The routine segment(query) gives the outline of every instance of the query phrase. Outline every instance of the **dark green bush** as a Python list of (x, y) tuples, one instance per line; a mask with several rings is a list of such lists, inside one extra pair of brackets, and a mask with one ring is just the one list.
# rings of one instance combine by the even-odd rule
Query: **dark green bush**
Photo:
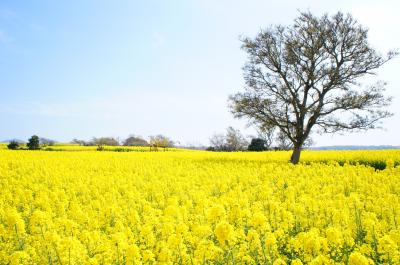
[(105, 146), (103, 144), (99, 144), (97, 147), (97, 151), (104, 151), (105, 150)]
[(266, 144), (265, 140), (258, 138), (253, 138), (251, 141), (250, 145), (248, 147), (248, 151), (263, 151), (267, 150)]
[(15, 150), (19, 149), (19, 143), (16, 141), (9, 141), (11, 142), (7, 145), (8, 149)]
[(33, 135), (28, 141), (27, 146), (29, 150), (36, 150), (40, 149), (40, 140), (38, 136), (37, 135)]

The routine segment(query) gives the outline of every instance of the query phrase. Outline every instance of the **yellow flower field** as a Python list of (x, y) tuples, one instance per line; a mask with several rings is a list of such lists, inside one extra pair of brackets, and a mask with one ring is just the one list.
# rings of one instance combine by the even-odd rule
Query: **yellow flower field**
[[(199, 151), (159, 152), (100, 152), (92, 151), (70, 152), (22, 151), (0, 150), (0, 264), (240, 264), (400, 264), (400, 151), (303, 152), (301, 164), (294, 166), (288, 163), (290, 152), (234, 153), (215, 153)], [(385, 170), (375, 170), (376, 163), (385, 165)]]

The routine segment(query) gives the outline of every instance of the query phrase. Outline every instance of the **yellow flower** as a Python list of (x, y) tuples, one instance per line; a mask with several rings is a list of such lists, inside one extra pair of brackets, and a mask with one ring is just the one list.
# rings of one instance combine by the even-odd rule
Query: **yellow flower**
[[(371, 264), (375, 263), (400, 264), (399, 236), (400, 190), (398, 183), (400, 156), (400, 150), (376, 151), (303, 151), (301, 163), (295, 166), (287, 163), (291, 152), (259, 152), (222, 153), (176, 149), (164, 152), (146, 152), (146, 147), (127, 147), (131, 152), (111, 152), (114, 147), (105, 147), (110, 152), (97, 152), (95, 147), (63, 146), (62, 148), (81, 152), (14, 151), (0, 150), (0, 260), (7, 264), (83, 264), (87, 265), (110, 264), (212, 264), (221, 262), (243, 264), (271, 263), (280, 264)], [(387, 170), (376, 170), (371, 166), (387, 160)], [(352, 254), (344, 253), (352, 249)]]
[(286, 265), (287, 264), (283, 259), (280, 258), (276, 259), (273, 263), (273, 265)]
[(7, 264), (14, 265), (25, 265), (31, 264), (30, 258), (28, 254), (24, 251), (14, 251), (9, 258), (9, 263)]
[(265, 227), (267, 226), (267, 219), (263, 213), (259, 212), (258, 212), (254, 214), (251, 220), (251, 225), (256, 228)]
[(329, 244), (335, 245), (337, 246), (341, 246), (343, 243), (343, 236), (339, 228), (333, 227), (328, 227), (326, 231), (326, 236), (328, 240)]
[(327, 257), (323, 255), (319, 255), (308, 264), (313, 265), (333, 265), (333, 261), (332, 261)]
[(25, 233), (25, 224), (19, 213), (14, 209), (9, 209), (6, 213), (5, 219), (9, 229), (16, 232), (17, 233), (21, 234)]
[(296, 260), (292, 260), (290, 264), (291, 265), (303, 265), (303, 264), (300, 259), (294, 259)]
[(270, 233), (269, 235), (268, 233), (265, 241), (266, 246), (270, 248), (275, 248), (276, 246), (277, 241), (274, 234)]
[(127, 248), (126, 255), (127, 264), (132, 264), (140, 262), (141, 258), (141, 256), (139, 248), (135, 245), (132, 245)]
[(349, 265), (369, 265), (374, 264), (373, 261), (364, 256), (358, 252), (353, 252), (350, 254), (349, 261)]
[(216, 222), (220, 221), (223, 216), (225, 216), (225, 210), (223, 206), (221, 205), (215, 205), (209, 210), (208, 215), (208, 220), (211, 222)]
[(144, 264), (145, 263), (150, 263), (155, 261), (155, 256), (153, 252), (149, 250), (144, 250), (142, 256)]
[(224, 246), (226, 242), (232, 239), (234, 235), (232, 234), (234, 233), (232, 225), (226, 222), (222, 222), (218, 223), (215, 229), (215, 234), (219, 242), (222, 246)]

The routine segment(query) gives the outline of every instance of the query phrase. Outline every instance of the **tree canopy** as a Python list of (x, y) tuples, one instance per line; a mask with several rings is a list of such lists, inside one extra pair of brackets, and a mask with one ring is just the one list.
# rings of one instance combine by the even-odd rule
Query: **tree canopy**
[(36, 150), (40, 149), (40, 140), (38, 136), (36, 135), (31, 136), (28, 141), (27, 146), (29, 150)]
[(126, 146), (148, 146), (149, 144), (146, 140), (139, 136), (136, 136), (132, 135), (123, 141), (123, 145)]
[(385, 108), (390, 102), (391, 98), (384, 95), (385, 82), (380, 81), (366, 86), (359, 83), (362, 77), (375, 74), (375, 70), (394, 57), (397, 53), (392, 51), (383, 57), (368, 44), (368, 30), (362, 26), (349, 14), (338, 13), (332, 16), (325, 15), (317, 17), (307, 11), (299, 15), (290, 26), (275, 25), (263, 30), (254, 38), (244, 38), (242, 47), (248, 55), (248, 60), (244, 66), (245, 90), (230, 97), (230, 108), (236, 118), (245, 118), (262, 127), (275, 129), (290, 141), (293, 146), (292, 163), (298, 163), (303, 145), (314, 130), (320, 133), (331, 133), (350, 130), (364, 130), (379, 127), (379, 121), (391, 115)]

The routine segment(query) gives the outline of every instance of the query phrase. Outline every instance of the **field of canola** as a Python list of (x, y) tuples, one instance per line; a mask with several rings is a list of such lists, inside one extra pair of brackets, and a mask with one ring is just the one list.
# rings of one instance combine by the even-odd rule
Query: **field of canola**
[[(315, 152), (307, 151), (302, 154), (303, 163), (296, 166), (286, 163), (291, 153), (285, 152), (242, 153), (215, 153), (199, 151), (126, 153), (85, 151), (75, 152), (14, 151), (0, 150), (0, 264), (250, 264), (400, 264), (400, 180), (399, 151)], [(377, 160), (386, 165), (385, 170), (377, 170), (365, 164), (374, 164)], [(361, 165), (352, 161), (365, 161)]]

